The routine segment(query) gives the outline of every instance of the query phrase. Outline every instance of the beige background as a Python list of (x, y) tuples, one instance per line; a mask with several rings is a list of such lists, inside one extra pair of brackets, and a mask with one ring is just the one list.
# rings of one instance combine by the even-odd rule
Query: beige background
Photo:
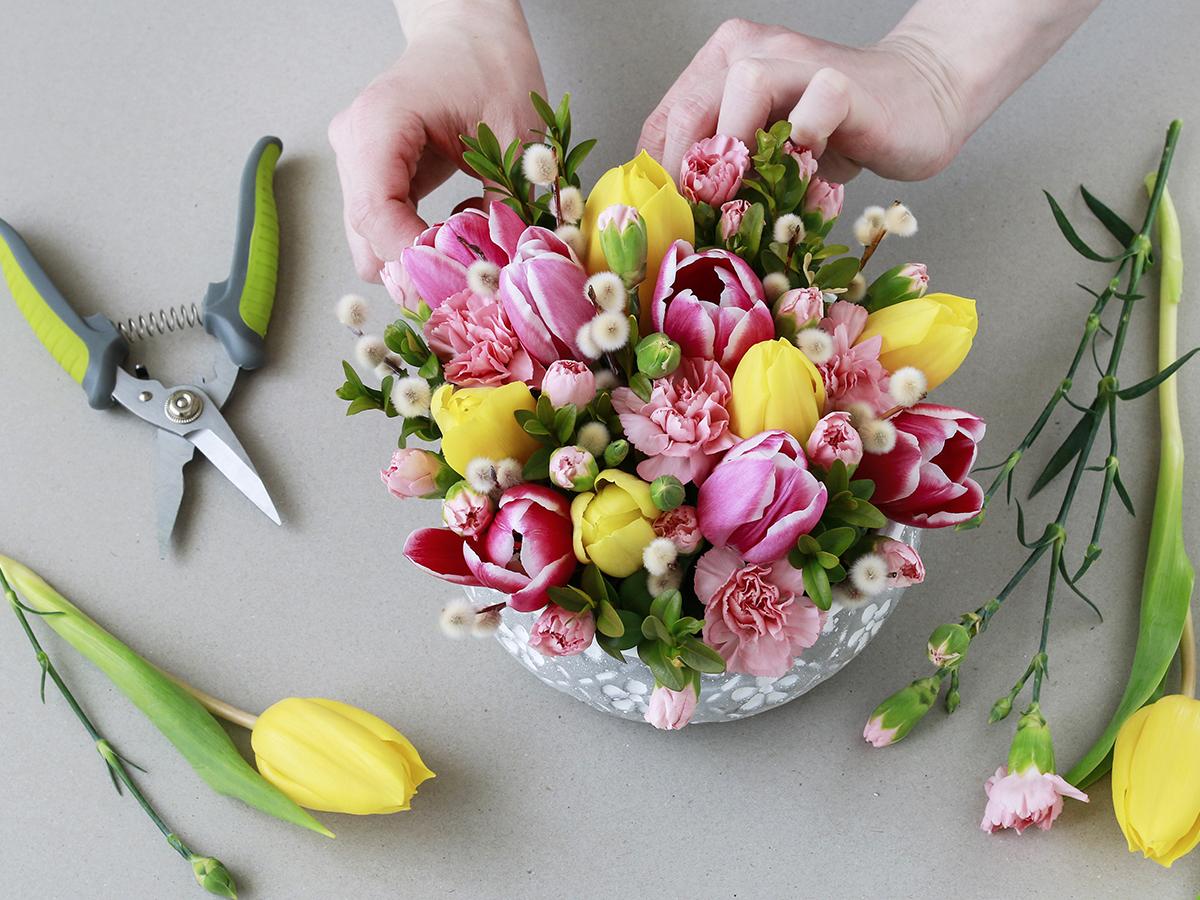
[[(337, 842), (302, 833), (210, 793), (131, 706), (55, 638), (46, 642), (97, 721), (129, 757), (151, 770), (142, 782), (181, 835), (231, 866), (247, 898), (519, 897), (1187, 897), (1200, 884), (1200, 856), (1163, 871), (1126, 853), (1103, 782), (1087, 807), (1073, 805), (1051, 834), (987, 837), (978, 831), (984, 778), (1004, 759), (1012, 724), (984, 727), (987, 710), (1035, 650), (1040, 585), (1015, 598), (964, 666), (963, 708), (949, 721), (940, 711), (904, 745), (873, 752), (858, 734), (875, 701), (919, 672), (928, 631), (994, 592), (1020, 559), (1011, 515), (999, 506), (982, 532), (932, 535), (925, 544), (929, 575), (857, 663), (803, 700), (744, 723), (666, 734), (604, 717), (539, 685), (490, 643), (443, 641), (434, 621), (448, 590), (401, 559), (403, 535), (435, 519), (435, 506), (393, 501), (376, 478), (394, 437), (390, 423), (367, 414), (347, 421), (333, 392), (351, 342), (329, 313), (333, 299), (356, 284), (341, 234), (339, 193), (324, 130), (329, 117), (402, 48), (389, 3), (2, 3), (0, 17), (0, 214), (19, 227), (80, 311), (126, 315), (199, 297), (228, 266), (237, 180), (245, 153), (263, 132), (281, 135), (286, 149), (277, 182), (286, 251), (266, 370), (244, 379), (227, 411), (275, 496), (286, 526), (276, 530), (207, 465), (189, 472), (180, 552), (160, 563), (154, 536), (151, 433), (128, 414), (95, 414), (35, 341), (6, 295), (0, 301), (0, 550), (25, 560), (151, 658), (243, 706), (259, 709), (288, 694), (351, 700), (398, 724), (440, 776), (421, 790), (411, 813), (381, 820), (327, 816)], [(1140, 216), (1141, 186), (1171, 116), (1189, 118), (1173, 179), (1191, 261), (1200, 229), (1200, 117), (1195, 117), (1200, 19), (1192, 3), (1107, 2), (1057, 57), (986, 125), (947, 172), (927, 184), (898, 186), (864, 176), (849, 189), (851, 208), (903, 196), (920, 216), (921, 233), (884, 256), (926, 260), (937, 288), (978, 297), (983, 330), (973, 356), (939, 396), (990, 421), (983, 457), (993, 462), (1018, 440), (1064, 365), (1087, 306), (1074, 281), (1102, 284), (1107, 272), (1074, 256), (1058, 236), (1039, 189), (1051, 188), (1076, 215), (1080, 178), (1121, 211)], [(39, 706), (36, 665), (14, 622), (0, 620), (0, 864), (7, 897), (199, 897), (189, 875), (130, 800), (116, 798), (88, 741), (57, 696)], [(732, 11), (852, 43), (881, 36), (905, 9), (905, 2), (539, 3), (526, 4), (552, 92), (573, 91), (578, 129), (604, 138), (585, 176), (628, 157), (645, 114), (713, 28)], [(1141, 518), (1112, 512), (1104, 559), (1087, 582), (1108, 621), (1065, 596), (1057, 616), (1045, 705), (1065, 765), (1088, 745), (1117, 696), (1130, 653), (1152, 488), (1156, 427), (1151, 399), (1123, 409), (1123, 465)], [(184, 378), (215, 345), (197, 333), (146, 351), (153, 373)], [(1154, 310), (1140, 307), (1128, 351), (1127, 383), (1151, 371)], [(1189, 449), (1197, 453), (1199, 372), (1189, 369), (1181, 387)], [(1184, 345), (1200, 339), (1200, 315), (1188, 297), (1181, 316)], [(463, 192), (458, 183), (428, 203), (441, 215)], [(390, 309), (382, 288), (371, 288), (380, 327)], [(1071, 419), (1057, 416), (1045, 439), (1060, 437)], [(1193, 478), (1185, 508), (1200, 508)]]

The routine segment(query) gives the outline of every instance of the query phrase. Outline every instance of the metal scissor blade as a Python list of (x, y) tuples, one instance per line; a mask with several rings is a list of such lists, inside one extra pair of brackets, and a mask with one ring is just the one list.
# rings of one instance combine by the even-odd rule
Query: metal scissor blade
[(188, 439), (164, 430), (157, 430), (156, 435), (156, 485), (157, 528), (160, 558), (165, 558), (170, 546), (171, 537), (182, 499), (184, 488), (183, 468), (193, 458), (195, 447)]
[(263, 483), (240, 444), (230, 431), (224, 438), (206, 427), (189, 433), (185, 435), (218, 469), (231, 482), (267, 516), (278, 525), (281, 521), (277, 511)]

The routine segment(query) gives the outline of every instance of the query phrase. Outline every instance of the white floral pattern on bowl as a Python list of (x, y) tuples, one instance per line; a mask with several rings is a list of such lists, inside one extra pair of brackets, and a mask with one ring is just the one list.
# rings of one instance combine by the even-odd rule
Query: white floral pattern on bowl
[[(860, 606), (843, 607), (835, 603), (826, 618), (824, 628), (815, 645), (795, 660), (791, 670), (777, 678), (733, 674), (703, 675), (701, 696), (691, 722), (696, 723), (733, 721), (771, 709), (803, 694), (833, 675), (864, 649), (896, 606), (905, 588), (892, 588)], [(593, 643), (584, 653), (567, 657), (546, 657), (528, 646), (529, 630), (538, 613), (521, 613), (505, 608), (496, 637), (503, 648), (542, 682), (609, 714), (631, 720), (642, 720), (655, 682), (648, 668), (629, 650), (622, 665)], [(881, 533), (917, 547), (920, 530), (889, 524)], [(504, 596), (488, 589), (467, 587), (467, 595), (478, 607), (502, 601)]]

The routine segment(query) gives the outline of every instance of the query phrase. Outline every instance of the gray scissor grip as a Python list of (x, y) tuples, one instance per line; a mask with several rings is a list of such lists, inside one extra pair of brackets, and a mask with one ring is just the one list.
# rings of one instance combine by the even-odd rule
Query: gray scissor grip
[(107, 408), (113, 404), (112, 395), (118, 368), (128, 354), (128, 345), (110, 320), (99, 314), (81, 318), (45, 273), (21, 236), (11, 225), (0, 219), (0, 266), (16, 303), (37, 337), (66, 372), (82, 386), (93, 408)]
[(273, 306), (278, 268), (279, 236), (278, 216), (273, 189), (274, 168), (283, 146), (277, 137), (264, 137), (257, 142), (245, 165), (241, 182), (238, 217), (233, 260), (228, 278), (224, 282), (210, 284), (203, 302), (204, 328), (220, 340), (231, 360), (241, 368), (252, 369), (260, 367), (266, 360), (264, 339)]

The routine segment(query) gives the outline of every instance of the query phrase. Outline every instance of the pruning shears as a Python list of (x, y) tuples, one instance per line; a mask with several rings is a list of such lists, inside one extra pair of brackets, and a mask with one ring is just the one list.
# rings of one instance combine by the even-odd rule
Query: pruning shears
[[(260, 368), (265, 361), (264, 341), (274, 302), (278, 270), (279, 230), (273, 180), (282, 145), (277, 137), (263, 137), (255, 146), (243, 169), (234, 253), (230, 274), (224, 281), (210, 284), (199, 308), (193, 303), (161, 310), (115, 323), (100, 313), (81, 317), (55, 287), (17, 231), (0, 218), (0, 267), (16, 304), (40, 341), (69, 376), (82, 387), (92, 408), (105, 409), (117, 403), (156, 428), (156, 482), (159, 553), (165, 557), (183, 495), (183, 469), (197, 449), (270, 519), (279, 525), (280, 517), (250, 458), (220, 411), (230, 394), (240, 370)], [(151, 377), (141, 365), (125, 370), (131, 342), (199, 325), (218, 340), (224, 352), (216, 355), (211, 373), (192, 382), (167, 386)]]

